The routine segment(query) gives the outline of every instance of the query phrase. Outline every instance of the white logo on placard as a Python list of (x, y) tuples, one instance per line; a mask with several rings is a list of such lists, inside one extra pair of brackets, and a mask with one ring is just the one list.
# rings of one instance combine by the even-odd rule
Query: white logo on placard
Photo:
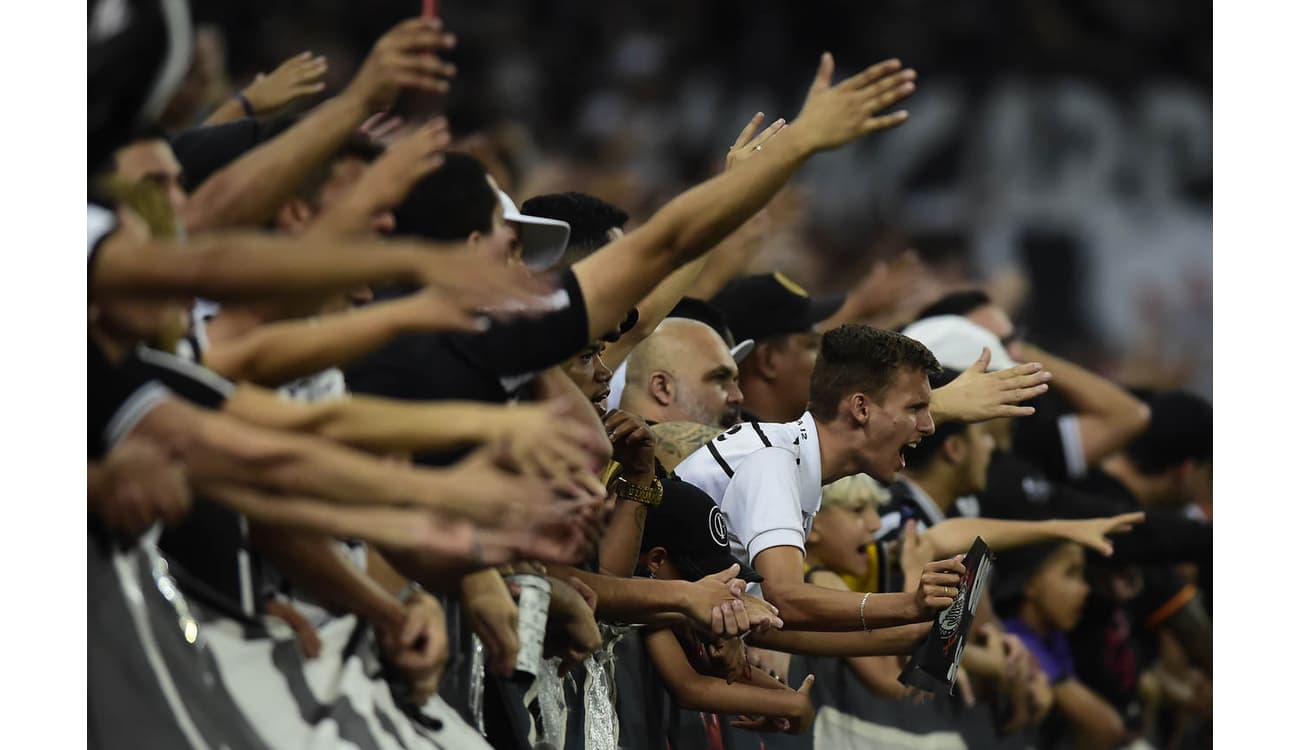
[(721, 546), (727, 546), (727, 539), (728, 535), (725, 520), (719, 508), (716, 506), (710, 509), (708, 521), (709, 532), (715, 543)]

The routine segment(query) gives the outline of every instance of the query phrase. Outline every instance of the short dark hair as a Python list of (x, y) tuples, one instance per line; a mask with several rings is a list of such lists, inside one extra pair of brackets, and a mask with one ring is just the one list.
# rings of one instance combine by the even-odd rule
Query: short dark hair
[(917, 315), (916, 320), (920, 320), (943, 315), (953, 315), (964, 316), (981, 307), (992, 304), (992, 300), (986, 292), (976, 289), (950, 292), (926, 307)]
[(623, 227), (630, 218), (625, 211), (595, 196), (577, 192), (568, 192), (536, 196), (524, 202), (519, 210), (525, 214), (566, 221), (571, 227), (565, 254), (559, 265), (568, 266), (586, 257), (608, 243), (608, 233), (610, 229)]
[(475, 231), (485, 233), (492, 231), (493, 210), (500, 204), (498, 195), (487, 182), (487, 172), (482, 163), (472, 156), (457, 152), (446, 152), (442, 166), (416, 184), (405, 200), (394, 212), (397, 234), (417, 236), (434, 241), (462, 241)]
[(314, 204), (319, 202), (321, 192), (331, 175), (334, 165), (346, 159), (357, 159), (369, 165), (384, 153), (384, 147), (361, 133), (353, 133), (331, 158), (315, 167), (304, 179), (297, 192), (298, 196)]
[[(916, 470), (927, 470), (939, 454), (943, 444), (949, 437), (963, 435), (970, 426), (966, 423), (955, 420), (937, 424), (934, 433), (923, 438), (915, 448), (905, 446), (903, 452), (907, 467)], [(959, 371), (944, 367), (939, 373), (933, 374), (929, 378), (932, 389), (940, 388), (950, 383), (960, 375)]]
[(933, 354), (922, 343), (901, 334), (860, 324), (845, 324), (825, 333), (822, 337), (819, 355), (812, 374), (810, 392), (810, 411), (817, 418), (826, 422), (835, 417), (841, 399), (850, 392), (863, 391), (876, 400), (892, 385), (899, 370), (907, 368), (919, 370), (931, 375), (939, 373), (942, 369)]
[(1158, 474), (1187, 462), (1204, 463), (1212, 460), (1213, 433), (1212, 406), (1207, 400), (1185, 391), (1158, 391), (1140, 390), (1134, 392), (1150, 409), (1151, 419), (1147, 429), (1125, 447), (1124, 453), (1141, 473), (1149, 475)]

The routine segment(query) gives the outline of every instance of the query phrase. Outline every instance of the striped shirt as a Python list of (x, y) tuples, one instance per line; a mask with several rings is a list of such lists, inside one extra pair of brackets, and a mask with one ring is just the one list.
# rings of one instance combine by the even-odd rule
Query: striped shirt
[(817, 428), (810, 413), (805, 413), (799, 420), (787, 423), (748, 422), (735, 425), (687, 457), (675, 470), (678, 476), (703, 490), (719, 505), (725, 517), (732, 555), (749, 565), (764, 550), (778, 546), (793, 546), (803, 551), (807, 534), (820, 507), (822, 482)]

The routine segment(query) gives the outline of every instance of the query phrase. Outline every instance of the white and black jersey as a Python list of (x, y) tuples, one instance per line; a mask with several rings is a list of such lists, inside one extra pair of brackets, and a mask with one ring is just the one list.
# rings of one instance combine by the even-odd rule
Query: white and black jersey
[[(229, 614), (252, 617), (261, 609), (256, 595), (263, 583), (249, 546), (247, 521), (239, 512), (197, 495), (190, 512), (181, 523), (164, 530), (157, 546), (175, 563), (174, 572), (186, 591)], [(145, 347), (137, 347), (124, 364), (124, 368), (154, 378), (186, 402), (218, 412), (237, 387), (232, 382), (185, 358)]]
[(799, 420), (787, 423), (748, 422), (735, 425), (693, 453), (676, 468), (676, 475), (706, 492), (723, 511), (733, 556), (749, 565), (762, 550), (778, 546), (792, 546), (804, 550), (806, 536), (820, 507), (822, 482), (817, 428), (810, 413), (805, 413)]

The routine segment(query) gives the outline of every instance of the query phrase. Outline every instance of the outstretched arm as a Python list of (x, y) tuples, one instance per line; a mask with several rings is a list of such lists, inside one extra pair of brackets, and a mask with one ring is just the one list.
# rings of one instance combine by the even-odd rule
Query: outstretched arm
[(1057, 539), (1075, 541), (1106, 556), (1112, 555), (1113, 549), (1107, 535), (1126, 532), (1145, 519), (1145, 513), (1137, 512), (1105, 518), (1078, 520), (1021, 521), (981, 518), (950, 518), (930, 528), (922, 535), (933, 545), (935, 556), (944, 557), (969, 549), (976, 537), (982, 537), (992, 550), (998, 551)]
[[(626, 358), (635, 346), (649, 336), (696, 283), (707, 267), (714, 267), (713, 276), (720, 276), (726, 272), (715, 267), (728, 264), (736, 253), (723, 246), (746, 240), (742, 227), (733, 232), (717, 246), (673, 272), (637, 304), (639, 318), (634, 328), (606, 347), (601, 357), (609, 368), (616, 369)], [(785, 120), (779, 119), (760, 134), (757, 130), (765, 116), (760, 112), (755, 115), (742, 131), (729, 151), (726, 162), (728, 170), (758, 154), (763, 146), (784, 128)]]
[(915, 593), (875, 593), (863, 606), (863, 596), (853, 592), (831, 589), (807, 583), (803, 579), (803, 555), (797, 547), (779, 546), (759, 551), (753, 565), (764, 578), (762, 586), (765, 598), (777, 607), (788, 626), (793, 629), (824, 631), (862, 631), (864, 621), (867, 628), (881, 628), (927, 621), (936, 613), (952, 603), (964, 566), (955, 558), (927, 564), (918, 588)]
[(640, 300), (673, 271), (716, 245), (768, 202), (810, 155), (832, 149), (871, 132), (897, 125), (907, 117), (905, 111), (875, 118), (878, 112), (913, 93), (915, 72), (902, 69), (897, 59), (880, 63), (832, 87), (833, 60), (825, 53), (799, 118), (766, 144), (760, 154), (673, 199), (642, 226), (573, 266), (587, 303), (590, 339), (595, 339), (616, 326), (633, 302)]
[(332, 367), (344, 367), (382, 347), (399, 335), (436, 330), (482, 330), (480, 319), (448, 301), (444, 295), (432, 290), (423, 290), (412, 295), (314, 318), (286, 320), (266, 324), (233, 339), (212, 340), (202, 353), (203, 365), (231, 380), (244, 380), (269, 387), (275, 387)]
[(445, 90), (445, 78), (455, 71), (428, 52), (452, 47), (455, 37), (443, 33), (438, 19), (415, 18), (399, 24), (379, 39), (353, 81), (340, 95), (324, 103), (278, 137), (258, 147), (206, 180), (193, 194), (183, 210), (184, 224), (193, 232), (221, 227), (254, 226), (269, 220), (314, 169), (328, 160), (368, 116), (389, 106), (402, 86), (432, 92)]
[(811, 721), (814, 710), (806, 696), (812, 682), (806, 681), (798, 692), (774, 682), (772, 688), (760, 687), (742, 682), (729, 683), (724, 679), (701, 674), (694, 669), (674, 634), (667, 628), (646, 634), (645, 645), (653, 665), (674, 700), (683, 708), (732, 715), (757, 715), (790, 719), (799, 724), (799, 730), (805, 729)]

